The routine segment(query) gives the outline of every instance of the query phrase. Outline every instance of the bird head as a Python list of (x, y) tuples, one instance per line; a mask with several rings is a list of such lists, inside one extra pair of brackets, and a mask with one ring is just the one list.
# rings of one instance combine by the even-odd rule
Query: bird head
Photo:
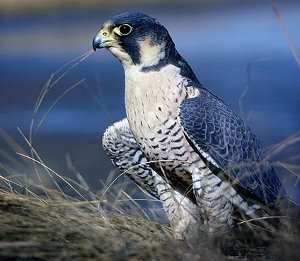
[(104, 48), (108, 49), (112, 54), (118, 58), (124, 67), (137, 66), (144, 68), (155, 66), (167, 59), (172, 51), (175, 51), (175, 46), (166, 28), (153, 18), (147, 15), (140, 13), (122, 13), (105, 22), (97, 33), (93, 40), (93, 50)]

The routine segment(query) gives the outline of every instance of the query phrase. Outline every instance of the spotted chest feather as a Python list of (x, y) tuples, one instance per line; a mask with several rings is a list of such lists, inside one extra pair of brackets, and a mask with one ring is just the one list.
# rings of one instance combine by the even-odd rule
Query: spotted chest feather
[(180, 74), (180, 69), (172, 65), (168, 65), (159, 71), (143, 72), (136, 70), (125, 70), (125, 82), (126, 86), (125, 95), (126, 112), (130, 127), (136, 139), (149, 161), (158, 161), (155, 168), (163, 167), (166, 172), (173, 173), (189, 183), (191, 182), (191, 177), (186, 175), (187, 165), (194, 161), (199, 159), (198, 155), (192, 149), (186, 139), (178, 117), (180, 104), (187, 97), (198, 94), (194, 90), (187, 86), (187, 82)]
[(169, 127), (172, 129), (172, 126), (167, 126), (167, 122), (173, 124), (172, 121), (178, 121), (179, 107), (181, 103), (188, 95), (187, 81), (180, 74), (180, 70), (177, 66), (169, 65), (158, 71), (142, 72), (139, 67), (130, 68), (125, 70), (125, 96), (126, 112), (130, 127), (138, 141), (142, 138), (151, 138), (160, 134), (159, 131)]

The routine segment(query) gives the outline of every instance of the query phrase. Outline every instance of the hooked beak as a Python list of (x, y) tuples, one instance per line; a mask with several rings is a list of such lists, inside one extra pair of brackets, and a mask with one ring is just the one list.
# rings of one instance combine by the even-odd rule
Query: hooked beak
[(93, 39), (93, 44), (92, 42), (93, 48), (93, 50), (96, 51), (96, 49), (107, 48), (108, 48), (113, 45), (113, 44), (116, 40), (113, 33), (111, 32), (110, 27), (109, 25), (104, 25), (98, 32)]
[(105, 47), (105, 41), (103, 41), (103, 39), (98, 35), (97, 35), (93, 38), (92, 47), (93, 45), (93, 50), (96, 51), (96, 49), (100, 49)]

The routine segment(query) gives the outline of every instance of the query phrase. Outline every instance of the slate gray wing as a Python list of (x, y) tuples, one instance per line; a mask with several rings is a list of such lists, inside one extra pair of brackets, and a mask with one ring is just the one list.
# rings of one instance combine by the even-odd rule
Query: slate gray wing
[(250, 195), (266, 204), (270, 204), (274, 203), (280, 193), (281, 183), (273, 168), (267, 164), (258, 164), (260, 158), (261, 150), (260, 144), (256, 137), (246, 125), (242, 119), (235, 113), (220, 99), (205, 90), (201, 89), (201, 93), (198, 97), (187, 99), (181, 104), (179, 117), (187, 137), (192, 146), (196, 149), (200, 156), (204, 157), (209, 162), (216, 168), (216, 175), (223, 175), (241, 189), (242, 192), (250, 193)]

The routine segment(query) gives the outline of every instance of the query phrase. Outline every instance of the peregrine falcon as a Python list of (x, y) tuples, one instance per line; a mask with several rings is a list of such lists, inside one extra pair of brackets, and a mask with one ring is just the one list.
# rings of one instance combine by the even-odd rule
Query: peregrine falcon
[(93, 49), (107, 48), (121, 63), (125, 73), (125, 102), (127, 118), (120, 121), (107, 129), (103, 137), (103, 146), (115, 165), (123, 171), (147, 192), (161, 200), (177, 238), (184, 237), (197, 224), (201, 224), (207, 231), (211, 232), (234, 225), (237, 215), (254, 219), (263, 207), (273, 208), (281, 192), (281, 183), (273, 168), (269, 164), (261, 163), (261, 151), (260, 142), (241, 118), (227, 105), (223, 101), (202, 85), (189, 65), (178, 52), (172, 39), (166, 28), (155, 19), (142, 13), (122, 13), (105, 22), (93, 39)]

